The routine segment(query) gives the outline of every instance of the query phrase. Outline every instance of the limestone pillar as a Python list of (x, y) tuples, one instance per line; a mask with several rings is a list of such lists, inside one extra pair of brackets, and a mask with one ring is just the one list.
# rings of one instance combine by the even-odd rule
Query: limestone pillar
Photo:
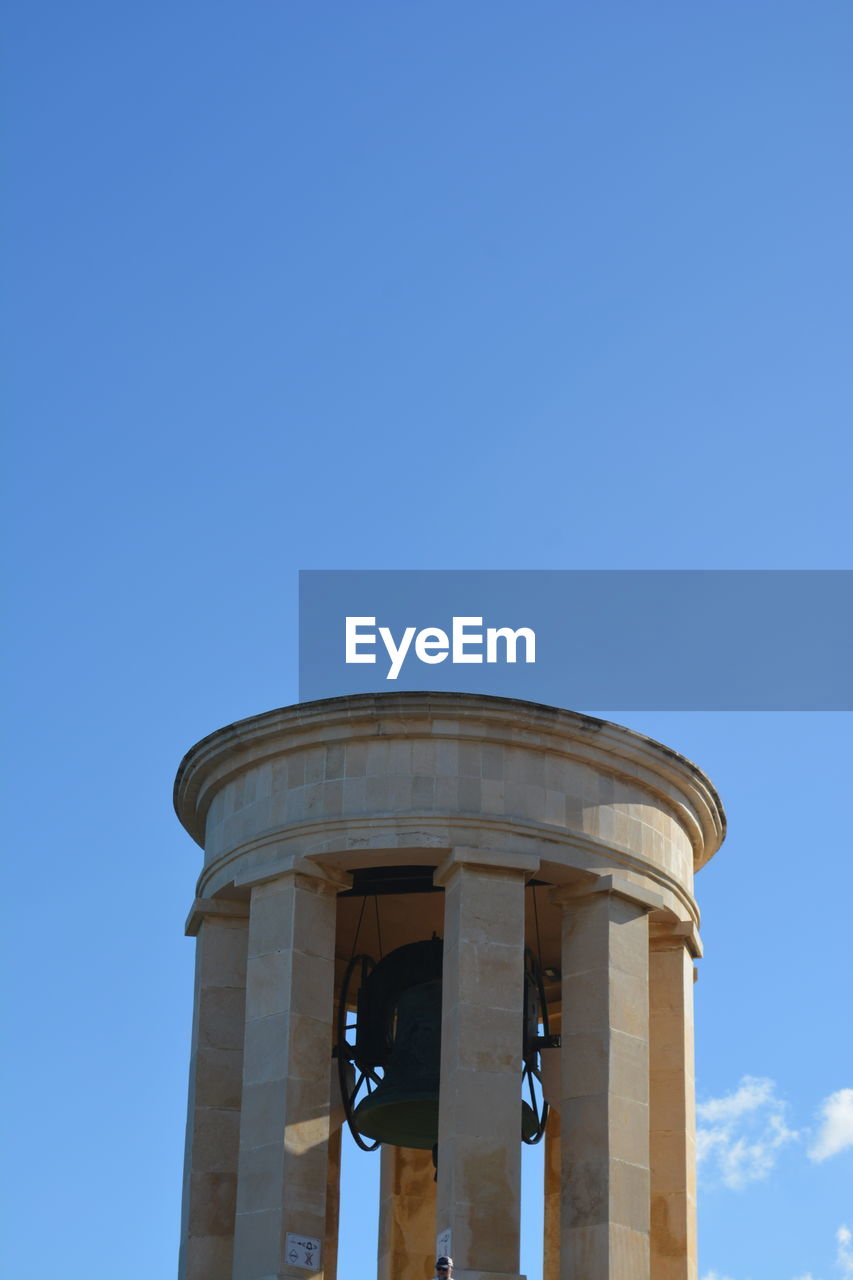
[[(245, 1042), (233, 1280), (278, 1280), (290, 1276), (303, 1280), (312, 1272), (294, 1261), (305, 1262), (306, 1250), (297, 1251), (296, 1240), (317, 1242), (309, 1256), (321, 1253), (327, 1230), (326, 1213), (336, 905), (337, 885), (319, 876), (292, 871), (252, 888), (247, 969)], [(322, 1274), (322, 1259), (314, 1266), (314, 1274)]]
[(695, 1107), (693, 1005), (693, 955), (698, 953), (698, 939), (683, 925), (680, 930), (653, 931), (650, 958), (650, 1132), (651, 1154), (651, 1280), (697, 1280)]
[(560, 1208), (561, 1186), (561, 1132), (559, 1111), (552, 1108), (549, 1113), (544, 1140), (544, 1204), (543, 1227), (544, 1231), (543, 1252), (543, 1280), (561, 1280), (560, 1255)]
[[(326, 1224), (323, 1251), (324, 1280), (337, 1280), (341, 1192), (342, 1140), (345, 1115), (341, 1097), (336, 1063), (332, 1063), (330, 1085), (330, 1131), (328, 1143), (326, 1202)], [(338, 1002), (337, 997), (333, 1004), (333, 1027), (337, 1028)]]
[(634, 885), (606, 875), (583, 897), (557, 890), (553, 898), (562, 903), (562, 1080), (561, 1117), (562, 1153), (561, 1274), (586, 1280), (611, 1280), (615, 1277), (649, 1280), (649, 1201), (648, 910), (660, 901)]
[(323, 1257), (323, 1270), (324, 1280), (337, 1280), (339, 1222), (340, 1214), (340, 1188), (342, 1131), (339, 1126), (330, 1135), (328, 1145), (327, 1184), (326, 1193), (326, 1222)]
[(179, 1268), (179, 1280), (231, 1280), (242, 1072), (248, 909), (239, 903), (197, 898), (187, 923), (187, 934), (197, 937), (194, 1003)]
[(378, 1280), (423, 1280), (431, 1275), (435, 1257), (436, 1218), (435, 1213), (436, 1185), (431, 1152), (383, 1145), (381, 1151), (380, 1209), (379, 1218)]
[(458, 849), (434, 876), (445, 888), (442, 1036), (436, 1232), (449, 1232), (456, 1280), (518, 1280), (519, 1264), (521, 1076), (525, 878), (537, 870), (537, 859)]
[[(541, 1056), (542, 1080), (544, 1094), (549, 1103), (549, 1114), (543, 1141), (544, 1151), (543, 1203), (543, 1280), (561, 1280), (560, 1265), (561, 1150), (561, 1132), (559, 1108), (561, 1096), (560, 1077), (560, 1049), (545, 1049)], [(549, 1010), (549, 1032), (558, 1035), (561, 1030), (561, 1011), (553, 1008)]]

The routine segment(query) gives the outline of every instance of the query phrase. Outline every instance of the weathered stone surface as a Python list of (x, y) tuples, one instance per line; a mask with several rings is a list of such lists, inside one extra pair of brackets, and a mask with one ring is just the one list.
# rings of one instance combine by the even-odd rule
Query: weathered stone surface
[[(306, 1274), (288, 1265), (284, 1250), (287, 1232), (326, 1240), (330, 1116), (330, 1078), (334, 979), (335, 892), (324, 879), (293, 872), (252, 889), (246, 987), (245, 1052), (233, 1280), (261, 1280), (265, 1277)], [(302, 1013), (304, 991), (309, 991), (313, 1016)]]
[(380, 1190), (378, 1263), (378, 1280), (422, 1280), (429, 1276), (435, 1259), (436, 1216), (435, 1212), (436, 1190), (431, 1152), (384, 1146), (381, 1150), (382, 1164)]
[(207, 914), (201, 903), (196, 929), (196, 961), (195, 1008), (190, 1078), (179, 1272), (179, 1280), (231, 1280), (231, 1263), (236, 1200), (248, 919), (217, 913), (215, 903)]
[(688, 939), (659, 932), (653, 940), (650, 958), (650, 1121), (651, 1179), (651, 1280), (697, 1280), (698, 1270), (696, 1215), (695, 1099), (693, 1013), (693, 966)]
[[(633, 1280), (648, 1280), (650, 1272), (649, 1233), (648, 984), (648, 922), (645, 907), (611, 891), (574, 898), (563, 896), (563, 975), (562, 979), (563, 1085), (560, 1112), (562, 1143), (561, 1259), (569, 1274), (581, 1274), (588, 1280), (610, 1280), (625, 1273)], [(589, 1091), (579, 1093), (580, 1080)]]
[(519, 1267), (520, 1127), (525, 870), (492, 867), (481, 861), (466, 863), (461, 852), (439, 874), (445, 885), (445, 970), (443, 1003), (437, 1223), (440, 1229), (451, 1228), (454, 1254), (470, 1268), (517, 1276)]

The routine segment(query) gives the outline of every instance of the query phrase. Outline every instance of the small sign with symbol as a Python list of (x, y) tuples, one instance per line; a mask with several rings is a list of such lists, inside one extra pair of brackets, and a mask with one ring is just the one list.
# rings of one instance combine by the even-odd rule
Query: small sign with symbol
[(317, 1273), (321, 1268), (321, 1242), (318, 1238), (306, 1237), (287, 1232), (286, 1236), (285, 1257), (289, 1265)]
[(451, 1229), (447, 1228), (439, 1233), (436, 1238), (436, 1253), (437, 1257), (445, 1256), (449, 1257), (451, 1253)]

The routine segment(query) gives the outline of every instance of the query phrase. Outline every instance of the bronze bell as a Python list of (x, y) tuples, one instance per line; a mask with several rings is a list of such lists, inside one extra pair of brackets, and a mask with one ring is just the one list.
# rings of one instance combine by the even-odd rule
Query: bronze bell
[[(356, 1140), (364, 1147), (364, 1138), (393, 1145), (431, 1149), (437, 1141), (441, 1019), (441, 982), (443, 943), (435, 937), (427, 941), (409, 944), (396, 949), (374, 966), (367, 956), (361, 958), (362, 979), (357, 998), (356, 1038), (353, 1046), (344, 1046), (369, 1092), (347, 1115)], [(342, 1009), (349, 999), (346, 978), (340, 1001)]]
[(438, 1138), (438, 1120), (442, 989), (440, 978), (409, 987), (401, 993), (394, 1011), (393, 1044), (383, 1080), (372, 1093), (359, 1104), (354, 1114), (354, 1123), (361, 1133), (369, 1138), (393, 1145), (419, 1149), (432, 1149)]
[[(442, 941), (435, 937), (429, 941), (408, 944), (393, 951), (375, 966), (364, 956), (363, 979), (358, 991), (355, 1045), (345, 1045), (342, 1032), (339, 1041), (339, 1066), (349, 1057), (362, 1077), (371, 1081), (371, 1091), (353, 1108), (356, 1090), (350, 1095), (347, 1113), (353, 1131), (372, 1142), (425, 1150), (435, 1149), (438, 1137), (442, 994)], [(541, 1137), (541, 1121), (527, 1101), (521, 1101), (521, 1136), (526, 1143)], [(532, 1020), (534, 1038), (538, 1008), (526, 977), (525, 996), (525, 1022)], [(343, 1011), (348, 1001), (349, 973), (340, 997)], [(525, 1025), (525, 1045), (531, 1034)]]

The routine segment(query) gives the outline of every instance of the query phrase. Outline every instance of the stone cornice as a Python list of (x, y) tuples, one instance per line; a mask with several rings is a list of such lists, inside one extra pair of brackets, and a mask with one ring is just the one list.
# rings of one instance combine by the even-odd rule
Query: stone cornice
[(697, 766), (665, 745), (623, 726), (562, 709), (511, 699), (471, 694), (411, 692), (356, 695), (301, 704), (264, 713), (219, 729), (189, 749), (179, 768), (174, 789), (175, 810), (184, 827), (199, 844), (203, 844), (205, 815), (215, 788), (252, 763), (261, 763), (311, 745), (424, 736), (426, 724), (432, 739), (481, 740), (560, 755), (635, 781), (672, 808), (692, 841), (696, 870), (717, 851), (725, 833), (725, 815), (715, 788)]

